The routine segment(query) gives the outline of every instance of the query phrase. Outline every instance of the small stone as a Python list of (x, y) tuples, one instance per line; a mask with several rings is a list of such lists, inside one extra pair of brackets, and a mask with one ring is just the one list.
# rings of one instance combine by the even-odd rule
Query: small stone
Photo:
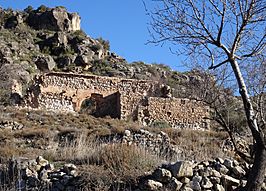
[(219, 177), (209, 177), (211, 182), (214, 184), (220, 184), (221, 181)]
[(71, 172), (71, 171), (76, 170), (77, 170), (77, 167), (73, 164), (65, 164), (63, 168), (63, 171), (68, 174), (72, 173)]
[(159, 168), (155, 170), (153, 174), (152, 174), (155, 179), (156, 180), (160, 182), (166, 183), (167, 182), (170, 180), (171, 180), (172, 176), (171, 172), (168, 170), (163, 168)]
[(211, 176), (215, 176), (216, 177), (221, 178), (221, 176), (220, 172), (219, 172), (216, 170), (212, 169), (210, 173)]
[(45, 167), (46, 170), (54, 170), (54, 165), (52, 164), (47, 164)]
[(245, 170), (241, 167), (240, 166), (236, 166), (232, 168), (233, 173), (238, 177), (240, 178), (244, 176), (246, 174)]
[(240, 180), (237, 179), (227, 175), (223, 175), (222, 178), (223, 185), (238, 186), (240, 184)]
[(48, 179), (49, 175), (48, 177), (48, 171), (44, 169), (40, 172), (39, 177), (39, 179), (42, 180)]
[(240, 165), (238, 161), (237, 160), (233, 160), (233, 164), (236, 166), (239, 166)]
[(190, 182), (190, 179), (186, 177), (183, 177), (181, 180), (182, 183), (187, 184)]
[(209, 166), (209, 162), (207, 161), (203, 161), (202, 163), (205, 167)]
[(160, 190), (163, 186), (163, 184), (159, 182), (152, 180), (150, 180), (150, 179), (146, 181), (145, 186), (147, 190), (154, 191)]
[(227, 167), (221, 164), (216, 164), (215, 167), (216, 170), (222, 174), (224, 174), (224, 175), (228, 173), (229, 172), (228, 168), (225, 168)]
[(215, 184), (214, 189), (216, 191), (225, 191), (225, 190), (223, 186), (219, 184)]
[(200, 182), (195, 181), (191, 181), (190, 184), (191, 189), (195, 191), (201, 191), (201, 189)]
[(172, 177), (172, 178), (166, 186), (166, 187), (172, 191), (176, 191), (180, 190), (180, 189), (182, 186), (182, 182), (178, 181), (175, 177)]
[(193, 191), (193, 189), (189, 187), (185, 187), (180, 190), (182, 191)]
[(125, 130), (124, 133), (126, 136), (130, 136), (131, 134), (131, 132), (129, 130)]
[(202, 180), (202, 176), (199, 176), (197, 175), (193, 177), (192, 180), (193, 181), (197, 182), (201, 182)]
[(233, 162), (233, 161), (229, 159), (225, 159), (224, 161), (224, 165), (228, 168), (230, 169), (234, 167)]
[(73, 175), (71, 176), (76, 177), (78, 176), (78, 172), (75, 170), (71, 170), (73, 171), (70, 171), (69, 175)]
[(49, 164), (48, 160), (44, 159), (42, 156), (38, 156), (36, 160), (37, 164), (43, 167)]
[(223, 164), (224, 163), (224, 159), (220, 158), (217, 158), (215, 159), (218, 163)]
[(203, 177), (201, 184), (201, 186), (205, 189), (209, 189), (213, 187), (213, 185), (210, 180), (206, 177)]
[(247, 183), (247, 180), (240, 180), (240, 185), (243, 187), (245, 187)]

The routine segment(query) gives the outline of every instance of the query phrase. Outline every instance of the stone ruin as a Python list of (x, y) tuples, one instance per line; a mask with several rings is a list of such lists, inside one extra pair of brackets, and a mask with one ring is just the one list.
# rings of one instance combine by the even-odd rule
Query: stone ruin
[(110, 77), (69, 73), (54, 73), (47, 73), (42, 75), (36, 76), (32, 86), (28, 90), (27, 95), (23, 98), (24, 106), (31, 108), (42, 109), (64, 112), (86, 112), (96, 117), (102, 117), (107, 116), (124, 120), (131, 119), (139, 122), (144, 125), (150, 125), (158, 123), (166, 123), (175, 128), (191, 128), (195, 129), (204, 128), (208, 128), (208, 124), (209, 108), (201, 102), (187, 99), (176, 98), (172, 97), (167, 86), (163, 85), (155, 81), (129, 79)]

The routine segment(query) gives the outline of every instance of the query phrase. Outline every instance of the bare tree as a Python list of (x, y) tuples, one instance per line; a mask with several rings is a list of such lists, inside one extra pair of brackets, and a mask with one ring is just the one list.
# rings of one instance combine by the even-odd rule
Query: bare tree
[[(248, 125), (256, 144), (254, 161), (245, 190), (249, 190), (256, 191), (260, 190), (264, 179), (266, 166), (266, 150), (265, 135), (263, 131), (266, 127), (263, 125), (258, 124), (258, 122), (263, 124), (263, 118), (258, 119), (258, 115), (254, 114), (259, 107), (254, 108), (254, 103), (251, 99), (249, 90), (245, 78), (249, 72), (249, 67), (255, 69), (256, 63), (253, 58), (262, 55), (266, 45), (266, 0), (156, 0), (157, 6), (151, 13), (152, 20), (151, 25), (152, 43), (159, 43), (169, 42), (177, 46), (178, 52), (185, 54), (198, 61), (203, 65), (209, 63), (208, 69), (217, 69), (221, 67), (227, 67), (232, 70), (241, 96)], [(259, 101), (261, 109), (263, 101)], [(261, 77), (265, 77), (265, 72)]]

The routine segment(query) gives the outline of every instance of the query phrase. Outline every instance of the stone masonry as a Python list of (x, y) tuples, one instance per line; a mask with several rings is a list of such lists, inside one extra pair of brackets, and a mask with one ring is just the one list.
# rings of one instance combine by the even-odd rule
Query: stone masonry
[(125, 119), (132, 119), (140, 122), (145, 125), (149, 125), (154, 122), (166, 122), (175, 128), (197, 128), (201, 127), (208, 128), (208, 122), (205, 118), (209, 115), (208, 107), (200, 102), (187, 99), (173, 98), (169, 95), (169, 92), (165, 92), (165, 86), (161, 85), (155, 81), (129, 79), (80, 74), (66, 73), (58, 73), (54, 72), (36, 76), (33, 85), (29, 88), (27, 96), (24, 99), (25, 105), (31, 108), (45, 109), (57, 111), (78, 112), (84, 109), (96, 117), (110, 116), (114, 118)]
[(208, 118), (209, 114), (209, 108), (201, 102), (189, 99), (171, 98), (148, 97), (146, 106), (140, 106), (138, 111), (138, 120), (143, 124), (149, 125), (153, 123), (157, 123), (167, 121), (169, 125), (175, 128), (188, 128), (193, 129), (208, 128), (209, 122)]

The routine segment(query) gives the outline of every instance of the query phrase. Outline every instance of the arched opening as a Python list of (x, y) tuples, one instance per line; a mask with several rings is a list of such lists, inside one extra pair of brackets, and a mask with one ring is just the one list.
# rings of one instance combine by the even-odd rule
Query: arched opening
[(97, 97), (98, 99), (101, 98), (102, 100), (103, 96), (100, 94), (91, 94), (91, 97), (89, 97), (83, 100), (80, 107), (80, 112), (82, 113), (86, 113), (92, 115), (96, 115), (97, 111)]
[(90, 97), (83, 100), (81, 104), (80, 111), (94, 116), (96, 117), (100, 117), (109, 116), (113, 118), (120, 118), (121, 113), (120, 112), (120, 94), (121, 93), (117, 92), (104, 97), (100, 94), (91, 94), (91, 96)]

